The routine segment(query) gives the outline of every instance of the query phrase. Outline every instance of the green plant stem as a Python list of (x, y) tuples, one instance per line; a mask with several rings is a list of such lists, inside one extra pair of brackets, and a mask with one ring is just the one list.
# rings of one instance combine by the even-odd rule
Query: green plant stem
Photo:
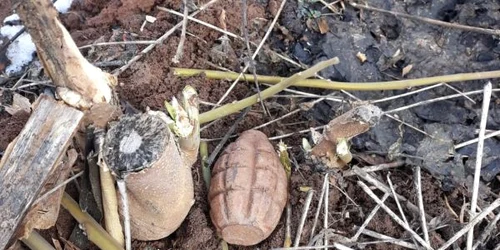
[[(270, 87), (263, 91), (261, 91), (260, 96), (262, 100), (272, 96), (277, 93), (296, 82), (303, 80), (307, 78), (311, 77), (319, 71), (327, 67), (338, 63), (339, 59), (337, 57), (321, 62), (304, 71), (297, 73), (292, 76), (288, 78), (280, 78), (279, 83), (275, 85)], [(256, 94), (241, 100), (234, 103), (227, 104), (217, 108), (201, 114), (199, 117), (200, 124), (206, 123), (226, 116), (237, 112), (243, 109), (256, 103), (259, 99), (259, 95)], [(253, 78), (253, 76), (249, 78)]]
[(221, 249), (224, 250), (229, 250), (229, 246), (227, 242), (222, 239), (221, 240), (221, 244), (220, 242), (221, 246)]
[(22, 242), (27, 245), (30, 249), (35, 250), (55, 250), (55, 248), (49, 243), (39, 234), (35, 231), (34, 230), (27, 236), (29, 237), (21, 239)]
[[(319, 88), (324, 89), (366, 91), (403, 89), (412, 87), (428, 85), (443, 82), (457, 82), (473, 80), (496, 78), (500, 78), (500, 70), (496, 71), (491, 71), (471, 73), (466, 73), (429, 77), (414, 79), (410, 79), (394, 81), (378, 82), (341, 82), (318, 79), (304, 79), (295, 81), (290, 85), (301, 87)], [(179, 68), (174, 68), (174, 74), (180, 76), (188, 77), (204, 73), (208, 79), (221, 79), (234, 80), (238, 78), (239, 73), (210, 70), (206, 70)], [(259, 83), (263, 83), (276, 84), (287, 78), (272, 76), (257, 75), (257, 79)], [(254, 81), (253, 75), (249, 74), (245, 74), (243, 78), (250, 82)]]
[(82, 211), (79, 206), (77, 202), (72, 199), (67, 193), (64, 193), (61, 204), (83, 227), (88, 237), (88, 239), (98, 246), (99, 248), (104, 249), (115, 250), (119, 250), (123, 249), (117, 241), (113, 238), (102, 228), (100, 224), (96, 221), (87, 213)]

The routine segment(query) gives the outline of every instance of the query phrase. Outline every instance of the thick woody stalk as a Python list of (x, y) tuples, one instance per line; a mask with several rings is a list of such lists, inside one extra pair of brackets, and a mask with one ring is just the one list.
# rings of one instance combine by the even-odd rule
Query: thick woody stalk
[[(70, 104), (82, 107), (88, 107), (89, 103), (110, 102), (112, 95), (110, 85), (114, 85), (116, 81), (115, 77), (90, 64), (79, 51), (75, 43), (68, 32), (58, 19), (57, 13), (50, 0), (28, 0), (21, 1), (17, 11), (36, 46), (38, 56), (43, 65), (46, 72), (58, 87), (63, 87), (78, 93), (84, 98), (77, 100)], [(63, 99), (68, 102), (63, 95)]]

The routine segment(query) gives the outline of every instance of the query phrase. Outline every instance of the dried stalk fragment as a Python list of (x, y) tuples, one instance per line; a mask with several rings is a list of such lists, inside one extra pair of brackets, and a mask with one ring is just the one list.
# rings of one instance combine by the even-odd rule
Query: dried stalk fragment
[(318, 161), (330, 168), (343, 168), (352, 158), (348, 149), (347, 140), (352, 138), (369, 130), (369, 128), (377, 124), (383, 112), (377, 106), (371, 105), (363, 105), (354, 108), (329, 122), (323, 132), (323, 136), (317, 145), (313, 147), (310, 153), (313, 160)]

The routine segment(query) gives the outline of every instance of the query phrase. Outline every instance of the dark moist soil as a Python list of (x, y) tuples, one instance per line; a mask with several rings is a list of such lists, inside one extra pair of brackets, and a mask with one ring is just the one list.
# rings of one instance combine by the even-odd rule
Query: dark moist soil
[(29, 117), (29, 114), (22, 112), (12, 116), (5, 112), (1, 112), (0, 115), (0, 152), (4, 152), (10, 142), (15, 139), (15, 138), (20, 132), (23, 128)]
[[(298, 5), (297, 1), (288, 1), (276, 27), (256, 61), (257, 73), (287, 76), (300, 70), (296, 67), (271, 58), (266, 51), (270, 48), (306, 65), (336, 56), (343, 62), (320, 73), (324, 76), (334, 80), (367, 82), (499, 69), (499, 39), (491, 36), (442, 28), (378, 13), (357, 10), (347, 7), (342, 14), (322, 16), (330, 30), (324, 34), (318, 32), (317, 20), (310, 18), (311, 13), (330, 13), (319, 4)], [(234, 52), (220, 58), (210, 51), (219, 44), (220, 33), (190, 21), (183, 56), (179, 64), (172, 63), (179, 41), (180, 32), (176, 32), (119, 76), (118, 94), (121, 100), (140, 110), (148, 108), (164, 110), (163, 103), (176, 95), (188, 84), (196, 88), (202, 101), (216, 104), (233, 82), (209, 80), (201, 76), (184, 79), (173, 75), (172, 67), (213, 69), (214, 64), (239, 72), (244, 66), (249, 54), (240, 40), (231, 39), (230, 44)], [(181, 1), (82, 0), (74, 2), (71, 11), (60, 16), (78, 46), (87, 45), (96, 41), (155, 40), (180, 21), (179, 17), (157, 10), (156, 5), (180, 11)], [(466, 181), (476, 150), (472, 147), (456, 153), (462, 157), (461, 176), (450, 174), (446, 159), (437, 158), (436, 162), (416, 162), (408, 159), (408, 166), (392, 170), (390, 176), (397, 192), (417, 204), (412, 165), (417, 164), (423, 166), (422, 181), (424, 204), (427, 214), (450, 226), (430, 232), (432, 244), (435, 248), (448, 239), (460, 228), (458, 220), (452, 212), (459, 214), (464, 201)], [(474, 130), (478, 127), (481, 98), (473, 95), (476, 105), (460, 98), (398, 113), (401, 119), (428, 132), (444, 131), (451, 143), (457, 143), (476, 137)], [(377, 0), (369, 3), (378, 7), (448, 21), (488, 28), (500, 28), (499, 1), (411, 1)], [(206, 190), (198, 162), (192, 169), (195, 182), (196, 202), (182, 226), (168, 238), (152, 242), (133, 242), (134, 249), (221, 249), (220, 241), (210, 221)], [(357, 177), (342, 178), (332, 173), (329, 198), (329, 227), (339, 235), (351, 238), (375, 205), (374, 201), (356, 185)], [(300, 188), (311, 187), (316, 191), (305, 225), (300, 246), (308, 243), (323, 181), (324, 174), (306, 164), (300, 148), (303, 135), (297, 134), (284, 139), (299, 164), (291, 176), (290, 199), (292, 207), (292, 240), (295, 236), (306, 195)], [(366, 134), (354, 139), (352, 149), (358, 152), (359, 160), (358, 166), (370, 165), (374, 162), (385, 162), (388, 150), (399, 138), (399, 124), (384, 117), (379, 125)], [(276, 136), (326, 124), (328, 120), (350, 108), (347, 104), (321, 102), (312, 109), (286, 118), (260, 130), (269, 136)], [(251, 42), (260, 43), (281, 2), (274, 0), (248, 0), (248, 31)], [(235, 131), (241, 132), (286, 114), (308, 99), (271, 98), (265, 102), (271, 116), (267, 116), (259, 104), (254, 106)], [(220, 0), (197, 16), (201, 20), (221, 27), (220, 16), (225, 11), (227, 30), (242, 36), (242, 14), (239, 2)], [(98, 63), (116, 60), (127, 61), (146, 45), (128, 45), (82, 50), (91, 62)], [(378, 233), (411, 241), (410, 236), (385, 213), (380, 210), (366, 227)], [(2, 111), (0, 115), (0, 152), (18, 134), (28, 116), (11, 116)], [(421, 157), (424, 135), (404, 127), (402, 145), (397, 152)], [(437, 88), (418, 95), (380, 104), (381, 109), (387, 110), (438, 96), (456, 93), (446, 88)], [(52, 230), (44, 231), (42, 235), (65, 242), (69, 237), (73, 225), (67, 213), (62, 211), (57, 226)], [(283, 215), (281, 221), (268, 239), (253, 247), (229, 247), (233, 249), (266, 249), (283, 246), (285, 230)], [(230, 115), (202, 131), (202, 138), (212, 139), (222, 137), (233, 123), (237, 115)], [(252, 95), (256, 90), (254, 85), (240, 81), (223, 103), (227, 103)], [(376, 99), (403, 93), (399, 91), (351, 92), (361, 99)], [(488, 129), (500, 130), (499, 102), (495, 94)], [(499, 165), (496, 152), (500, 147), (498, 139), (490, 139), (488, 147), (490, 154), (487, 161)], [(402, 206), (408, 221), (417, 229), (420, 217)], [(454, 85), (464, 91), (482, 88), (482, 81)], [(377, 243), (366, 246), (366, 249), (403, 249), (392, 244)], [(0, 6), (0, 19), (9, 14), (10, 1), (1, 1)], [(142, 33), (140, 29), (146, 14), (157, 18), (156, 22), (146, 24)], [(493, 177), (488, 187), (494, 193), (498, 193), (498, 182)], [(355, 56), (358, 51), (367, 55), (367, 61), (361, 64)], [(402, 69), (411, 64), (414, 68), (405, 76), (401, 76)], [(389, 198), (386, 203), (394, 211), (399, 211), (393, 200)], [(330, 94), (331, 91), (300, 89), (318, 94)], [(385, 182), (388, 171), (381, 171), (377, 176)], [(361, 236), (358, 242), (377, 241), (373, 238)], [(202, 103), (201, 110), (206, 111), (212, 107)], [(486, 247), (491, 248), (499, 241), (494, 239)], [(338, 92), (336, 96), (348, 101), (348, 97)], [(399, 49), (401, 54), (396, 60), (392, 57)], [(209, 143), (209, 150), (213, 149), (217, 142)], [(496, 176), (496, 168), (492, 165), (492, 176)], [(491, 201), (491, 197), (486, 195), (485, 202)]]

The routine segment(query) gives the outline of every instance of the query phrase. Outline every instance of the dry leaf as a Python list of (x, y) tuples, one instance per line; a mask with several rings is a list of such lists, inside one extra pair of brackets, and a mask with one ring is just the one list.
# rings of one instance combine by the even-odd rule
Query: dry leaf
[(318, 21), (318, 28), (320, 33), (323, 34), (327, 33), (329, 31), (329, 27), (327, 22), (325, 18), (321, 17)]
[(361, 61), (359, 62), (364, 63), (367, 59), (366, 55), (364, 53), (358, 52), (356, 55), (356, 57)]
[(31, 104), (28, 98), (25, 97), (17, 93), (14, 93), (13, 97), (13, 101), (12, 105), (8, 106), (5, 106), (5, 111), (9, 113), (10, 115), (14, 115), (19, 112), (31, 113)]
[(402, 77), (403, 77), (407, 74), (412, 70), (413, 66), (414, 65), (410, 64), (408, 65), (402, 69)]

